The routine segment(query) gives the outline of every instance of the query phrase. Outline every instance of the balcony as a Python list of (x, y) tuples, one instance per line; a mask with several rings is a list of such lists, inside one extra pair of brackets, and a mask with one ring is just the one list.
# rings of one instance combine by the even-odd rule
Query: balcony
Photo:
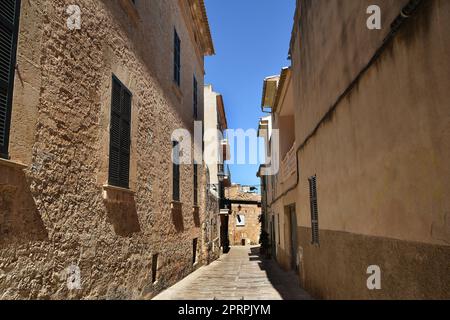
[(284, 157), (281, 164), (281, 175), (282, 183), (285, 183), (291, 179), (291, 178), (296, 176), (297, 172), (297, 168), (296, 149), (296, 145), (294, 142), (294, 144)]
[(227, 188), (227, 187), (231, 187), (232, 183), (231, 176), (231, 172), (229, 168), (229, 166), (224, 166), (225, 172), (224, 170), (223, 186)]

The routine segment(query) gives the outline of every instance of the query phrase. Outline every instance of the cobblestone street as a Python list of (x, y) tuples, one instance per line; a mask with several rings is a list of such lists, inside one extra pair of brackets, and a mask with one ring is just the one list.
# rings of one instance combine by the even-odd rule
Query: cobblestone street
[(260, 259), (258, 247), (232, 247), (230, 253), (222, 256), (221, 258), (210, 265), (202, 268), (192, 274), (175, 285), (154, 298), (154, 300), (243, 300), (304, 300), (311, 299), (309, 295), (299, 287), (297, 278), (294, 273), (285, 272), (273, 261)]

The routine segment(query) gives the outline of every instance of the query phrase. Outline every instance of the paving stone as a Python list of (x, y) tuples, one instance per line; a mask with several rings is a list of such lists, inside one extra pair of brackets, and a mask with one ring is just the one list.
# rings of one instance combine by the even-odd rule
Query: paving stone
[(153, 299), (158, 300), (242, 300), (307, 300), (311, 299), (308, 293), (298, 286), (298, 279), (293, 273), (285, 272), (273, 261), (269, 260), (264, 260), (260, 256), (255, 254), (257, 247), (233, 247), (230, 252), (208, 266), (201, 268), (161, 294)]

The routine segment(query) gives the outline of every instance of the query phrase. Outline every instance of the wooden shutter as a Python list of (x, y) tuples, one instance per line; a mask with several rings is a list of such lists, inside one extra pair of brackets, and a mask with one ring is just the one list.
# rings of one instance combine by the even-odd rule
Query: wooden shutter
[(174, 81), (179, 87), (181, 82), (181, 80), (180, 82), (181, 66), (181, 41), (175, 29), (174, 32)]
[(111, 122), (110, 125), (110, 146), (109, 169), (109, 184), (115, 186), (125, 188), (129, 188), (130, 157), (131, 141), (131, 109), (132, 95), (128, 90), (117, 78), (113, 77), (112, 88)]
[(309, 177), (310, 195), (311, 219), (312, 233), (312, 243), (314, 244), (318, 244), (320, 243), (319, 234), (319, 220), (318, 211), (317, 190), (317, 178), (318, 177), (314, 176), (310, 178)]
[(0, 5), (0, 158), (8, 158), (9, 135), (11, 118), (14, 78), (15, 71), (18, 31), (18, 25), (20, 6), (20, 0), (1, 0)]
[(180, 201), (180, 166), (178, 162), (179, 162), (179, 143), (175, 141), (173, 141), (173, 200), (176, 201)]

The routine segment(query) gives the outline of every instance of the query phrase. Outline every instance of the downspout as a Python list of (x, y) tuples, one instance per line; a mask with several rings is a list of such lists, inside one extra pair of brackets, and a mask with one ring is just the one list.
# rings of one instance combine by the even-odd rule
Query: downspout
[(311, 133), (306, 138), (302, 144), (296, 149), (296, 156), (297, 176), (295, 185), (291, 187), (270, 203), (269, 207), (271, 207), (282, 198), (297, 188), (300, 182), (299, 154), (301, 150), (305, 148), (311, 138), (316, 135), (321, 125), (333, 114), (340, 103), (352, 90), (357, 84), (362, 77), (379, 58), (386, 48), (388, 44), (390, 44), (399, 30), (410, 17), (417, 11), (419, 7), (426, 0), (410, 0), (397, 17), (391, 25), (391, 29), (389, 33), (385, 38), (374, 54), (366, 65), (358, 74), (355, 78), (321, 119)]

